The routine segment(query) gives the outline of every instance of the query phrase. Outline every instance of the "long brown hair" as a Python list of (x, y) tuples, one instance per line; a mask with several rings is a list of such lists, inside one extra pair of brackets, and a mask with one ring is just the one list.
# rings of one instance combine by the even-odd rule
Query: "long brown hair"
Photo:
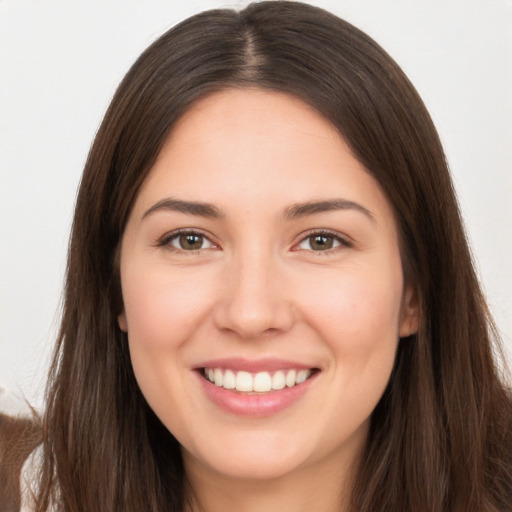
[(217, 10), (195, 15), (164, 34), (142, 54), (119, 85), (90, 151), (79, 190), (70, 244), (62, 324), (51, 373), (44, 424), (43, 463), (39, 485), (37, 512), (47, 511), (53, 502), (59, 511), (183, 511), (186, 497), (186, 480), (179, 445), (146, 404), (134, 378), (125, 337), (116, 320), (122, 304), (118, 266), (119, 243), (137, 192), (177, 119), (199, 98), (210, 92), (233, 87), (258, 87), (294, 94), (314, 107), (336, 126), (359, 159), (380, 184), (395, 212), (401, 237), (401, 247), (405, 278), (418, 288), (422, 320), (418, 334), (401, 340), (391, 380), (372, 417), (369, 440), (354, 483), (352, 509), (359, 512), (404, 511), (426, 512), (509, 511), (512, 500), (512, 408), (510, 395), (499, 376), (493, 353), (500, 347), (475, 275), (447, 165), (437, 133), (419, 95), (393, 60), (369, 37), (351, 25), (321, 9), (296, 2), (271, 1), (253, 4), (241, 11)]

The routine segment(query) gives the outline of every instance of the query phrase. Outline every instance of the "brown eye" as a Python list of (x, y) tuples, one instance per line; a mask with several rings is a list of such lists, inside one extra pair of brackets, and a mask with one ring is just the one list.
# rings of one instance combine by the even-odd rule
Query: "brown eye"
[(178, 233), (170, 238), (166, 243), (173, 248), (184, 251), (196, 251), (204, 249), (212, 248), (213, 246), (212, 242), (202, 234), (194, 232), (181, 232), (183, 233)]
[(317, 233), (308, 236), (302, 240), (298, 246), (299, 249), (306, 250), (317, 251), (315, 252), (327, 251), (346, 245), (348, 245), (343, 239), (335, 235), (327, 233)]
[(334, 244), (334, 240), (332, 236), (318, 235), (310, 237), (310, 245), (313, 250), (327, 250), (333, 248)]
[(203, 236), (195, 234), (182, 234), (179, 238), (179, 244), (182, 249), (189, 250), (197, 250), (201, 248), (203, 243)]

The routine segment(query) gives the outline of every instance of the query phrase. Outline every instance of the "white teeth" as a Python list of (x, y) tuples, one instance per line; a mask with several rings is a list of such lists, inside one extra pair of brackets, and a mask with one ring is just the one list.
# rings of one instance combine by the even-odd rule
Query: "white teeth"
[(269, 392), (272, 388), (272, 378), (268, 372), (260, 372), (255, 375), (253, 382), (253, 391), (258, 392)]
[(251, 374), (247, 372), (243, 371), (239, 371), (236, 376), (236, 391), (242, 391), (249, 392), (253, 391), (253, 379)]
[(303, 382), (307, 379), (311, 372), (308, 370), (301, 370), (297, 373), (296, 380), (296, 384), (299, 384)]
[(223, 383), (223, 387), (226, 389), (234, 389), (236, 386), (236, 377), (233, 371), (229, 370), (225, 370), (227, 371), (224, 374)]
[(288, 387), (292, 387), (295, 385), (296, 375), (296, 371), (294, 370), (290, 370), (286, 375), (286, 386)]
[(253, 374), (243, 371), (224, 370), (220, 368), (206, 368), (204, 372), (205, 377), (217, 386), (230, 390), (235, 389), (242, 392), (257, 392), (264, 393), (273, 390), (280, 390), (286, 387), (289, 388), (302, 383), (308, 379), (312, 373), (311, 369), (298, 370), (278, 370), (272, 375), (268, 372), (260, 372)]
[(216, 368), (214, 371), (214, 381), (215, 385), (221, 387), (223, 384), (223, 374), (221, 369), (220, 368)]
[(283, 371), (279, 370), (273, 375), (272, 380), (272, 389), (277, 390), (283, 389), (285, 386), (285, 375)]

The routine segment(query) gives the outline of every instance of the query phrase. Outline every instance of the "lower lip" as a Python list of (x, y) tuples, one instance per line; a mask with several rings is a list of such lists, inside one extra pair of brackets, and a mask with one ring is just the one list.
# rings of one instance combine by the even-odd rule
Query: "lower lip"
[(222, 409), (232, 414), (256, 417), (267, 416), (277, 413), (289, 407), (300, 399), (310, 388), (313, 381), (316, 380), (317, 373), (308, 378), (305, 382), (292, 387), (263, 394), (248, 394), (225, 389), (212, 383), (197, 372), (198, 377), (206, 394), (211, 401)]

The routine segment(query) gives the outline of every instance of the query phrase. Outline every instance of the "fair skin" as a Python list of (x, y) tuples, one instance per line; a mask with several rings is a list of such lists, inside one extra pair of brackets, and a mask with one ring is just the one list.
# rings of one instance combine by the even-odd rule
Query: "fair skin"
[[(182, 445), (184, 464), (200, 511), (326, 511), (343, 510), (353, 473), (367, 437), (370, 415), (381, 397), (391, 373), (399, 338), (414, 333), (417, 327), (416, 295), (404, 284), (396, 225), (391, 207), (377, 183), (353, 155), (334, 127), (308, 105), (286, 94), (250, 89), (232, 89), (207, 96), (194, 104), (173, 129), (136, 200), (123, 237), (121, 251), (121, 277), (124, 305), (118, 324), (128, 335), (131, 358), (138, 384), (152, 409)], [(242, 374), (253, 388), (243, 388)], [(292, 381), (301, 371), (305, 382)]]

